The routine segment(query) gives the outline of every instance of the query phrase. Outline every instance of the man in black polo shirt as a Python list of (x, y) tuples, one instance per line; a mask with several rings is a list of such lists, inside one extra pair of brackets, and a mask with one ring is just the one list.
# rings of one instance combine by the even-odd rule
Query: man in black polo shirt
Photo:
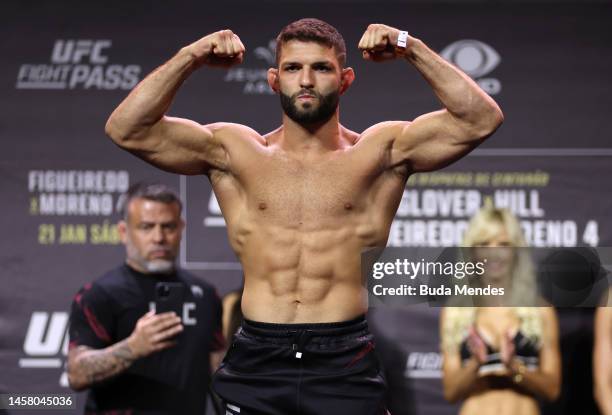
[[(206, 405), (206, 394), (210, 379), (211, 367), (210, 360), (211, 352), (223, 349), (223, 338), (221, 332), (221, 305), (213, 287), (205, 282), (175, 267), (183, 226), (180, 200), (167, 186), (138, 184), (131, 187), (120, 202), (123, 218), (118, 225), (119, 234), (126, 249), (126, 262), (85, 286), (76, 294), (72, 306), (70, 324), (70, 349), (68, 359), (68, 376), (71, 387), (76, 390), (89, 389), (85, 414), (148, 414), (204, 414)], [(172, 285), (175, 311), (155, 313), (156, 304), (162, 300), (160, 291)]]

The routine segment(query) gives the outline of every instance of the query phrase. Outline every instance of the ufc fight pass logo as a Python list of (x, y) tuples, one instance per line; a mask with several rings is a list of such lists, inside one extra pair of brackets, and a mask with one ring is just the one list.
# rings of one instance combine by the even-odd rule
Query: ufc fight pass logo
[(57, 39), (54, 44), (51, 53), (50, 63), (42, 63), (36, 64), (24, 63), (19, 68), (16, 85), (16, 89), (95, 89), (102, 90), (131, 89), (138, 83), (141, 70), (139, 65), (125, 65), (111, 62), (109, 57), (112, 41), (108, 39), (95, 40), (87, 39)]

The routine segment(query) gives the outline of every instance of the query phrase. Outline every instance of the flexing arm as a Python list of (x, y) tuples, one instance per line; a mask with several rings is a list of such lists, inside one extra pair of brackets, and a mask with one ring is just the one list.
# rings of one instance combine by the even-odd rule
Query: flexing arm
[(223, 30), (209, 35), (181, 49), (173, 58), (147, 76), (112, 113), (106, 124), (106, 132), (116, 144), (148, 162), (168, 171), (185, 174), (197, 174), (205, 172), (210, 167), (225, 169), (227, 159), (220, 132), (231, 124), (213, 124), (205, 126), (193, 121), (165, 115), (177, 91), (184, 81), (194, 70), (203, 65), (227, 67), (241, 62), (245, 49), (237, 35), (228, 30)]
[(413, 171), (427, 171), (441, 168), (455, 161), (468, 153), (496, 130), (503, 120), (503, 115), (497, 104), (468, 76), (427, 47), (421, 40), (408, 36), (406, 49), (396, 47), (399, 30), (388, 26), (376, 24), (370, 25), (360, 41), (359, 46), (366, 60), (380, 61), (402, 57), (412, 64), (428, 82), (445, 109), (423, 115), (410, 122), (386, 122), (380, 126), (388, 131), (393, 141), (390, 161), (392, 165), (408, 163)]
[(178, 317), (173, 313), (165, 313), (157, 315), (149, 312), (139, 320), (132, 334), (127, 338), (103, 349), (95, 349), (85, 346), (79, 346), (70, 350), (68, 357), (68, 366), (67, 370), (70, 387), (78, 391), (120, 374), (127, 369), (138, 359), (172, 346), (174, 342), (170, 339), (178, 334), (183, 328)]
[(595, 398), (597, 402), (602, 415), (612, 415), (612, 308), (608, 307), (599, 307), (596, 312), (595, 319), (595, 335), (593, 361), (594, 389)]

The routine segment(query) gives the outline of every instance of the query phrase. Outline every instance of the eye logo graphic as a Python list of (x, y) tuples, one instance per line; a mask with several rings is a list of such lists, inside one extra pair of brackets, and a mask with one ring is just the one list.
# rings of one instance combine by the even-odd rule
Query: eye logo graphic
[(501, 90), (501, 82), (495, 78), (482, 78), (497, 67), (501, 61), (500, 55), (489, 45), (478, 40), (470, 39), (456, 41), (449, 45), (439, 53), (443, 58), (456, 65), (474, 79), (484, 91), (491, 95), (498, 94)]

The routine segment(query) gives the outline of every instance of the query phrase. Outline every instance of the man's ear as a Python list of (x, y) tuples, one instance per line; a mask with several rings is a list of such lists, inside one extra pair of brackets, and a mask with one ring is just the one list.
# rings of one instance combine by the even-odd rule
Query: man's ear
[(347, 68), (342, 69), (340, 94), (342, 94), (350, 87), (353, 82), (355, 78), (355, 74), (353, 68), (349, 67)]
[(118, 222), (117, 227), (119, 237), (123, 244), (125, 245), (127, 240), (127, 223), (123, 220), (122, 220)]
[(276, 93), (278, 93), (280, 88), (279, 89), (278, 69), (276, 68), (269, 68), (267, 73), (267, 77), (268, 83), (272, 90)]

